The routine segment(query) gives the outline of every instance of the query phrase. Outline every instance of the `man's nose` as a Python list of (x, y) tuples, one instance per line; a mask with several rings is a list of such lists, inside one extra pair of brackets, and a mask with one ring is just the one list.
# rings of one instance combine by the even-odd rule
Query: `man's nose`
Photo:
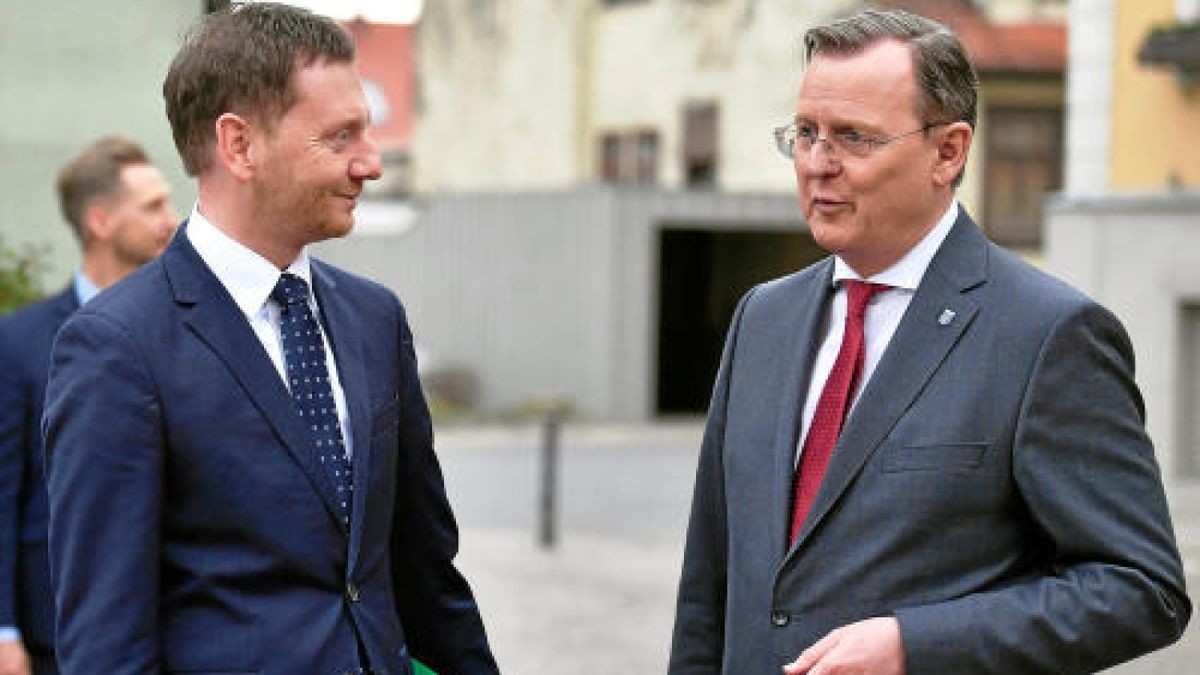
[(169, 204), (164, 207), (162, 214), (162, 223), (163, 227), (172, 230), (178, 226), (180, 219), (178, 213), (171, 204)]
[(841, 162), (833, 146), (827, 139), (819, 137), (814, 140), (809, 148), (805, 149), (798, 145), (794, 147), (793, 154), (797, 169), (808, 175), (827, 175), (837, 173), (841, 167)]
[(361, 156), (352, 161), (350, 168), (353, 177), (362, 180), (378, 180), (382, 175), (383, 171), (381, 155), (377, 144), (368, 136), (365, 140), (365, 149)]

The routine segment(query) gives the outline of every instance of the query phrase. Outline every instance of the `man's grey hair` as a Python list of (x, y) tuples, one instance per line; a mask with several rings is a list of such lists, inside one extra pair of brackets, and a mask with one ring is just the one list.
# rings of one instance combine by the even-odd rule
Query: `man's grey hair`
[(816, 54), (853, 55), (883, 40), (896, 40), (909, 45), (918, 86), (917, 116), (927, 124), (965, 121), (974, 129), (977, 119), (978, 77), (962, 44), (954, 33), (943, 24), (899, 9), (868, 9), (852, 16), (809, 29), (804, 36), (805, 56), (809, 63)]

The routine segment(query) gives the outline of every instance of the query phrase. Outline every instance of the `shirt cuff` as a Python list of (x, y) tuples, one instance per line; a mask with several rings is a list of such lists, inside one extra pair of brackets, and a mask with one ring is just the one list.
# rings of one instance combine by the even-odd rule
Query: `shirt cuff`
[(21, 633), (16, 627), (0, 626), (0, 642), (21, 641)]

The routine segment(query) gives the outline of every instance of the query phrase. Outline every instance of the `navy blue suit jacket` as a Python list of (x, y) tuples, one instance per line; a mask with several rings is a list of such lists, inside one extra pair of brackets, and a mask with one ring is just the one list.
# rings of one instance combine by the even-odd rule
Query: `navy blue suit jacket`
[(22, 639), (30, 650), (49, 652), (53, 646), (53, 596), (50, 588), (47, 555), (47, 534), (48, 516), (40, 425), (51, 348), (56, 334), (63, 323), (79, 306), (74, 289), (69, 286), (65, 291), (12, 313), (0, 320), (0, 626), (17, 626), (22, 632)]
[(230, 672), (275, 675), (350, 673), (366, 659), (376, 673), (410, 674), (410, 654), (443, 674), (497, 673), (472, 592), (453, 564), (458, 532), (447, 501), (404, 309), (392, 293), (374, 283), (313, 261), (313, 280), (347, 399), (353, 437), (354, 516), (348, 532), (337, 517), (330, 483), (284, 384), (243, 314), (185, 237), (177, 236), (164, 255), (92, 301), (63, 327), (54, 351), (44, 419), (51, 514), (50, 546), (56, 595), (60, 666), (66, 675), (91, 673)]

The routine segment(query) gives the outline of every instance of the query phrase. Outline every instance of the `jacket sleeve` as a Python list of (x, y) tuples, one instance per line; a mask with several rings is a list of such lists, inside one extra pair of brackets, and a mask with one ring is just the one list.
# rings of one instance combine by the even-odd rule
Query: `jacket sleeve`
[(30, 414), (28, 398), (29, 394), (9, 351), (11, 348), (6, 325), (0, 325), (0, 627), (17, 627), (16, 579), (18, 559), (20, 555), (19, 521), (20, 497), (25, 469), (24, 447), (27, 418)]
[(1192, 614), (1158, 467), (1143, 425), (1143, 404), (1133, 379), (1133, 348), (1118, 321), (1104, 309), (1091, 303), (1063, 316), (1046, 337), (1027, 384), (1011, 452), (1015, 485), (1034, 527), (1043, 534), (1050, 563), (1038, 574), (999, 590), (895, 612), (900, 622), (909, 674), (966, 672), (986, 674), (1016, 673), (1056, 675), (1097, 671), (1176, 641)]
[(737, 338), (744, 309), (753, 294), (753, 290), (743, 298), (734, 314), (724, 348), (709, 410), (697, 468), (691, 513), (687, 532), (668, 670), (671, 675), (713, 675), (722, 672), (728, 562), (728, 536), (723, 451), (726, 410), (736, 351)]
[(436, 672), (469, 675), (498, 675), (499, 671), (489, 646), (481, 616), (469, 585), (453, 563), (458, 551), (458, 530), (444, 487), (443, 476), (434, 450), (431, 420), (418, 377), (411, 333), (402, 308), (398, 306), (400, 347), (398, 371), (399, 393), (398, 463), (399, 471), (392, 538), (393, 586), (411, 654)]
[(57, 652), (62, 673), (151, 674), (159, 671), (158, 600), (163, 460), (164, 444), (159, 402), (148, 368), (128, 333), (110, 319), (82, 310), (62, 328), (53, 351), (44, 421), (50, 507), (51, 574), (56, 596)]

